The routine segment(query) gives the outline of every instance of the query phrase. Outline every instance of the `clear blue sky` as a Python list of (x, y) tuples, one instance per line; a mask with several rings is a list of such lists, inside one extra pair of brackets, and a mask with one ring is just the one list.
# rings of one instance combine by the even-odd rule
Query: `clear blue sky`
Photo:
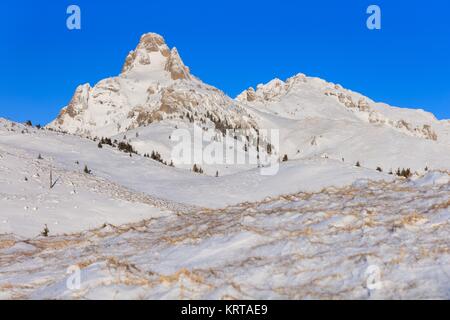
[[(116, 1), (96, 0), (20, 1), (2, 0), (0, 8), (0, 60), (1, 66), (0, 89), (0, 116), (19, 121), (30, 119), (35, 123), (48, 123), (68, 103), (77, 85), (88, 82), (94, 84), (102, 79), (119, 73), (127, 53), (135, 47), (141, 34), (156, 31), (164, 36), (171, 47), (176, 46), (185, 62), (201, 80), (216, 86), (232, 96), (249, 87), (276, 77), (283, 79), (300, 72), (313, 76), (318, 76), (364, 94), (376, 100), (403, 107), (423, 108), (434, 113), (439, 118), (450, 118), (450, 2), (442, 0), (386, 0), (244, 1), (194, 1), (136, 0)], [(69, 31), (66, 27), (66, 10), (69, 4), (78, 4), (82, 11), (82, 31)], [(366, 8), (371, 4), (378, 4), (382, 10), (382, 31), (371, 31), (366, 28)]]

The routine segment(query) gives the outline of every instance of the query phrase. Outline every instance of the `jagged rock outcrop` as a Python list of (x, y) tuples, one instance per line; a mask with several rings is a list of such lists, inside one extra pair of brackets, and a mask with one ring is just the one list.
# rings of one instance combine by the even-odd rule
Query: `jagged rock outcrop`
[(296, 84), (305, 82), (307, 77), (303, 74), (299, 74), (286, 80), (285, 82), (277, 78), (273, 79), (273, 80), (266, 84), (259, 84), (256, 89), (251, 87), (237, 96), (236, 100), (242, 102), (259, 102), (263, 103), (268, 102), (278, 101), (280, 97), (282, 97), (288, 93)]
[(136, 67), (140, 66), (144, 66), (152, 64), (152, 54), (155, 58), (155, 64), (158, 62), (156, 58), (159, 55), (166, 58), (170, 57), (170, 50), (165, 41), (163, 37), (155, 33), (149, 33), (142, 36), (138, 45), (135, 50), (130, 52), (125, 61), (125, 63), (122, 69), (122, 73), (126, 73)]
[(56, 122), (61, 125), (64, 123), (64, 118), (67, 116), (71, 118), (74, 118), (88, 108), (89, 96), (91, 88), (89, 84), (80, 85), (76, 90), (72, 98), (67, 107), (63, 108), (57, 118)]
[(190, 71), (188, 67), (186, 67), (180, 57), (176, 48), (173, 48), (171, 51), (166, 63), (165, 68), (166, 71), (170, 72), (172, 80), (178, 80), (180, 79), (189, 80), (191, 79), (190, 75)]
[(248, 113), (235, 102), (221, 91), (204, 83), (190, 74), (189, 68), (185, 66), (176, 48), (169, 49), (163, 37), (154, 33), (149, 33), (142, 36), (135, 50), (128, 54), (120, 76), (102, 80), (92, 88), (88, 85), (80, 86), (76, 91), (69, 105), (63, 109), (58, 118), (47, 126), (52, 129), (71, 133), (92, 136), (111, 136), (132, 129), (168, 119), (191, 122), (196, 121), (203, 123), (210, 122), (217, 124), (221, 131), (227, 128), (256, 128), (256, 124)]

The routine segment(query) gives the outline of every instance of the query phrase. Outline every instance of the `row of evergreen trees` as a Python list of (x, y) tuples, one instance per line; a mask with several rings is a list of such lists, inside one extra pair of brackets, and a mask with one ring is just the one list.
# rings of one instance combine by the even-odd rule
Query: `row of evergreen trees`
[[(401, 170), (399, 167), (395, 173), (396, 176), (403, 177), (407, 179), (411, 178), (413, 174), (410, 168), (402, 168)], [(383, 170), (381, 167), (377, 167), (376, 170), (380, 172), (383, 172)], [(357, 167), (361, 167), (361, 165), (359, 161), (357, 161), (355, 165)], [(391, 169), (388, 174), (393, 175), (394, 173)], [(425, 171), (428, 171), (428, 167), (427, 168), (426, 166)]]
[(174, 164), (172, 160), (169, 164), (166, 160), (165, 162), (159, 152), (153, 151), (152, 151), (151, 155), (147, 153), (148, 154), (144, 154), (144, 157), (149, 158), (150, 158), (155, 161), (159, 162), (167, 166), (174, 167)]

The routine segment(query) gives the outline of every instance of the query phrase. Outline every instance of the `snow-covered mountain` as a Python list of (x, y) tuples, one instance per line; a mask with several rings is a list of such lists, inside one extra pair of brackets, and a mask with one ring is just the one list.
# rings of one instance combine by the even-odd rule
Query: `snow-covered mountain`
[(322, 118), (340, 120), (340, 119), (351, 120), (359, 119), (367, 123), (387, 126), (399, 132), (409, 135), (426, 139), (450, 144), (450, 127), (448, 121), (439, 121), (430, 113), (420, 110), (396, 108), (382, 103), (377, 103), (362, 95), (343, 88), (341, 85), (327, 82), (321, 79), (308, 77), (303, 74), (299, 74), (284, 81), (275, 79), (266, 84), (259, 84), (256, 90), (252, 88), (247, 89), (237, 97), (238, 101), (262, 108), (268, 112), (283, 116), (292, 119)]
[(280, 127), (281, 135), (280, 154), (289, 154), (289, 158), (296, 159), (314, 157), (323, 157), (355, 163), (374, 169), (379, 167), (385, 170), (394, 170), (399, 167), (407, 167), (422, 172), (428, 167), (449, 169), (450, 163), (450, 121), (439, 121), (430, 113), (420, 110), (396, 108), (382, 103), (376, 103), (369, 98), (318, 78), (313, 78), (300, 74), (284, 81), (276, 79), (243, 92), (235, 99), (251, 110), (260, 127)]
[[(299, 74), (284, 81), (276, 79), (245, 91), (233, 100), (219, 90), (206, 84), (191, 74), (189, 68), (185, 66), (176, 48), (170, 49), (160, 35), (150, 33), (142, 36), (136, 49), (128, 54), (120, 76), (101, 81), (93, 87), (87, 84), (78, 87), (70, 103), (48, 127), (54, 130), (93, 137), (111, 137), (120, 140), (128, 130), (127, 140), (141, 153), (149, 153), (156, 149), (166, 159), (170, 158), (173, 145), (168, 138), (174, 128), (182, 127), (192, 131), (194, 123), (206, 130), (217, 130), (217, 136), (229, 129), (245, 129), (250, 139), (245, 149), (256, 148), (258, 132), (263, 129), (276, 129), (280, 131), (280, 145), (275, 152), (280, 158), (286, 155), (291, 159), (330, 158), (352, 164), (357, 162), (368, 168), (389, 171), (399, 168), (410, 168), (414, 171), (424, 172), (426, 168), (450, 169), (450, 121), (439, 121), (433, 115), (422, 110), (395, 108), (346, 89), (337, 84)], [(214, 173), (219, 167), (204, 165)], [(225, 172), (235, 172), (228, 167), (221, 169)]]
[(213, 122), (227, 128), (253, 128), (255, 124), (245, 110), (234, 101), (219, 90), (204, 83), (192, 75), (181, 59), (176, 48), (170, 49), (160, 35), (150, 33), (142, 36), (136, 49), (129, 54), (119, 76), (102, 80), (92, 88), (88, 83), (78, 87), (72, 99), (55, 120), (46, 127), (74, 134), (110, 137), (138, 127), (145, 126), (165, 120), (175, 119), (191, 121)]

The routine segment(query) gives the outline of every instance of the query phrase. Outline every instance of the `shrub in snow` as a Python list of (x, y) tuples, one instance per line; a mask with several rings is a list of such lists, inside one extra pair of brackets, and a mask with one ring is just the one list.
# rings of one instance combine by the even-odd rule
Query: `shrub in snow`
[(195, 163), (193, 167), (193, 172), (197, 173), (202, 174), (204, 173), (203, 169), (199, 166), (198, 167)]
[(408, 168), (409, 169), (404, 169), (404, 167), (401, 171), (399, 167), (396, 173), (397, 176), (406, 178), (407, 179), (411, 177), (412, 175), (412, 173), (410, 169)]
[(102, 137), (100, 141), (100, 142), (103, 146), (104, 144), (108, 145), (113, 146), (112, 142), (110, 138), (104, 138)]
[(132, 146), (127, 142), (120, 142), (118, 145), (118, 149), (121, 151), (128, 153), (133, 153), (137, 154), (137, 153)]
[(91, 174), (91, 170), (88, 169), (87, 165), (85, 165), (84, 169), (84, 173), (87, 174)]
[(45, 226), (42, 232), (41, 233), (42, 236), (44, 237), (48, 237), (50, 231), (49, 230), (47, 224), (45, 224)]
[(162, 163), (163, 161), (161, 156), (158, 152), (152, 151), (151, 158), (152, 159), (154, 160)]

